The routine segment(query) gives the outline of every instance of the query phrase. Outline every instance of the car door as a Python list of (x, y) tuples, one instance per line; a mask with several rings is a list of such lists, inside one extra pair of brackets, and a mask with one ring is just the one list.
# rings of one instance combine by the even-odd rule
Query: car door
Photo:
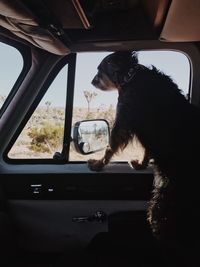
[[(86, 220), (82, 223), (81, 218), (92, 216), (100, 211), (106, 217), (115, 212), (134, 210), (145, 210), (147, 206), (146, 200), (149, 198), (152, 181), (152, 172), (148, 170), (134, 174), (136, 179), (132, 179), (133, 171), (122, 163), (117, 166), (117, 170), (113, 173), (109, 169), (103, 173), (93, 173), (88, 170), (85, 160), (68, 160), (71, 131), (74, 77), (76, 56), (72, 54), (64, 57), (60, 57), (36, 50), (31, 56), (37, 58), (36, 63), (32, 62), (30, 70), (13, 97), (2, 115), (1, 122), (2, 150), (1, 182), (6, 193), (6, 197), (9, 201), (9, 211), (18, 231), (17, 239), (21, 247), (27, 250), (54, 252), (73, 247), (85, 247), (97, 233), (108, 231), (108, 223), (106, 219), (102, 221), (97, 219), (93, 221)], [(54, 146), (47, 134), (48, 141), (44, 141), (43, 148), (39, 141), (39, 137), (34, 139), (34, 134), (36, 130), (45, 132), (62, 131), (62, 140), (58, 146)], [(57, 83), (61, 75), (64, 81), (60, 92)], [(49, 103), (56, 99), (56, 94), (60, 94), (59, 104)], [(52, 100), (45, 98), (47, 94)], [(57, 157), (53, 157), (56, 152)]]

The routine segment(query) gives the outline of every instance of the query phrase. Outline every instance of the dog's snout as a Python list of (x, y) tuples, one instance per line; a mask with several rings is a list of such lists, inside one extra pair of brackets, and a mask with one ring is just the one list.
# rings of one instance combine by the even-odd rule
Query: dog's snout
[(95, 76), (92, 81), (92, 83), (91, 81), (92, 85), (95, 85), (99, 83), (99, 79), (98, 75), (95, 75)]

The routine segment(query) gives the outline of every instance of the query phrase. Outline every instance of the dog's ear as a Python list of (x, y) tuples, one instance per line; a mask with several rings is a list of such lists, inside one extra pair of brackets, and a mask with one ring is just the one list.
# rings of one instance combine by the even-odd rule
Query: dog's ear
[(128, 72), (133, 65), (138, 63), (137, 54), (137, 53), (130, 51), (118, 51), (111, 54), (110, 54), (106, 57), (103, 60), (98, 67), (99, 71), (101, 71), (105, 73), (114, 83), (118, 85), (122, 83), (124, 80), (124, 75), (127, 75)]

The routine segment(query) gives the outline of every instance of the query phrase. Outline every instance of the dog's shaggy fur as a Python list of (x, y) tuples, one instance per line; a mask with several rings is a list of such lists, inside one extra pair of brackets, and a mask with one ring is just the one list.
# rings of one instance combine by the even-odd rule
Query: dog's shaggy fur
[(98, 72), (92, 82), (94, 86), (102, 90), (118, 89), (119, 95), (115, 123), (111, 132), (110, 145), (107, 149), (103, 158), (99, 160), (92, 159), (88, 161), (89, 168), (96, 171), (100, 171), (110, 160), (113, 154), (125, 147), (135, 134), (146, 150), (146, 154), (143, 163), (140, 165), (133, 161), (133, 165), (138, 168), (147, 166), (149, 157), (153, 157), (155, 164), (155, 172), (154, 187), (152, 196), (148, 210), (148, 218), (154, 235), (160, 239), (175, 245), (183, 243), (191, 247), (197, 242), (200, 237), (199, 200), (200, 200), (198, 182), (199, 178), (199, 163), (198, 152), (200, 148), (200, 113), (199, 109), (188, 102), (172, 79), (156, 69), (156, 67), (148, 68), (138, 64), (137, 54), (127, 51), (121, 51), (109, 55), (102, 61), (98, 67)]

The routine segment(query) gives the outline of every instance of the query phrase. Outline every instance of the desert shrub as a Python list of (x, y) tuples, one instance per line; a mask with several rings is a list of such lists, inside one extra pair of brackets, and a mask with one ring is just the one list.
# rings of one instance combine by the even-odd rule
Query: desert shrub
[(39, 127), (34, 127), (30, 128), (27, 134), (32, 139), (30, 144), (29, 149), (34, 151), (37, 152), (47, 152), (54, 153), (56, 149), (57, 148), (62, 144), (63, 136), (63, 130), (64, 132), (63, 126), (51, 124), (46, 122), (43, 126)]
[(86, 121), (87, 120), (95, 119), (97, 117), (94, 115), (97, 115), (93, 112), (87, 112), (86, 116), (85, 117)]
[(74, 123), (81, 120), (101, 119), (106, 119), (109, 123), (110, 127), (112, 128), (114, 122), (115, 114), (116, 112), (114, 107), (113, 106), (113, 105), (108, 106), (110, 107), (99, 106), (101, 107), (97, 108), (90, 109), (90, 112), (89, 112), (83, 108), (74, 108), (73, 119), (73, 123)]
[(107, 120), (111, 129), (113, 126), (114, 121), (115, 117), (115, 110), (113, 106), (111, 104), (109, 107), (102, 109), (98, 108), (100, 109), (98, 109), (96, 114), (97, 114), (96, 118), (103, 119)]

